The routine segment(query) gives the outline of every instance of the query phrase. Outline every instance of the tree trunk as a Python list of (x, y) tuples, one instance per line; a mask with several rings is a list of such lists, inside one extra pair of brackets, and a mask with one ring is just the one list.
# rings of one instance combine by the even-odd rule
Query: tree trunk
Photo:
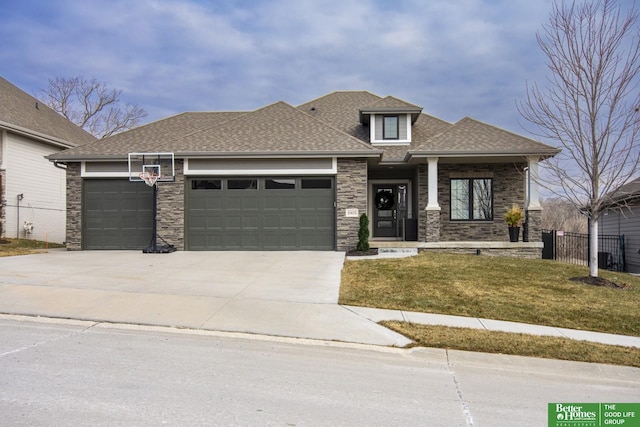
[(589, 273), (590, 277), (598, 277), (598, 219), (592, 219), (589, 221), (590, 233), (590, 240), (589, 244), (590, 250), (590, 258), (589, 263), (590, 267), (590, 271)]

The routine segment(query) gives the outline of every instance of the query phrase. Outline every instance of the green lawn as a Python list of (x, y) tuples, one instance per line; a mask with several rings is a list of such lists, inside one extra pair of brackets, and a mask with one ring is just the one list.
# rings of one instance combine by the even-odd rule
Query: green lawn
[(623, 290), (589, 285), (571, 280), (571, 278), (588, 275), (588, 268), (547, 260), (525, 260), (512, 258), (432, 253), (423, 253), (418, 256), (398, 259), (382, 259), (346, 261), (342, 273), (340, 304), (487, 318), (636, 336), (640, 335), (640, 278), (623, 273), (600, 271), (601, 276), (627, 287)]
[[(587, 268), (546, 260), (524, 260), (511, 258), (431, 253), (423, 253), (418, 256), (398, 259), (382, 259), (346, 261), (342, 273), (339, 304), (486, 318), (636, 336), (640, 335), (640, 278), (622, 273), (600, 271), (600, 276), (625, 288), (619, 289), (589, 285), (570, 279), (589, 275)], [(434, 347), (623, 365), (640, 367), (640, 353), (639, 349), (575, 341), (554, 337), (546, 337), (481, 330), (420, 325), (403, 322), (383, 322), (384, 325), (410, 338), (418, 345)]]

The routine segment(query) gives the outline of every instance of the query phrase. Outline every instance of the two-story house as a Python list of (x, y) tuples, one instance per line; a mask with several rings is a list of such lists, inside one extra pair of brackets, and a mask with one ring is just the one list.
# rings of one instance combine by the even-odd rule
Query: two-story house
[(62, 150), (97, 139), (32, 96), (0, 77), (0, 237), (13, 238), (25, 238), (62, 243), (66, 237), (65, 225), (66, 219), (66, 178), (64, 169), (57, 168), (44, 157)]

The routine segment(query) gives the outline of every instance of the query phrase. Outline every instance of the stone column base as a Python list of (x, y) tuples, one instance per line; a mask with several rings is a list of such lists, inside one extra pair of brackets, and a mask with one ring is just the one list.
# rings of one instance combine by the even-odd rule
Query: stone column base
[(439, 207), (435, 208), (431, 208), (427, 207), (425, 210), (426, 214), (426, 242), (438, 242), (440, 239), (440, 218), (441, 210)]

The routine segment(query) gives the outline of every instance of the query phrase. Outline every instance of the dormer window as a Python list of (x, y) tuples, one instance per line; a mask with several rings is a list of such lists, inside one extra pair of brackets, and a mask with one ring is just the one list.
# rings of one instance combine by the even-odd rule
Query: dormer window
[(409, 145), (412, 140), (411, 130), (413, 124), (420, 116), (422, 108), (393, 97), (386, 97), (367, 107), (361, 108), (359, 112), (361, 125), (369, 127), (370, 141), (372, 145), (388, 146), (391, 145)]
[(383, 118), (383, 140), (399, 140), (399, 117), (396, 115), (390, 116), (386, 114)]

